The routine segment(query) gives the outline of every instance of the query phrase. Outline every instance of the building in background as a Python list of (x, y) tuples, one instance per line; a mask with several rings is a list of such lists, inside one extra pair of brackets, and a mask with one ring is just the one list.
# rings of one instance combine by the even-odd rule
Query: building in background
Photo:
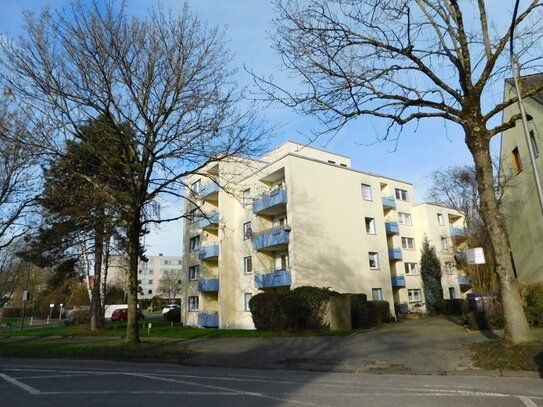
[[(250, 298), (260, 291), (281, 291), (307, 285), (329, 288), (342, 293), (364, 293), (369, 299), (389, 301), (392, 309), (405, 312), (423, 305), (424, 299), (419, 269), (421, 239), (426, 234), (437, 243), (444, 237), (451, 246), (439, 252), (445, 269), (452, 256), (455, 230), (449, 225), (461, 226), (463, 219), (459, 213), (441, 207), (442, 225), (432, 205), (418, 206), (414, 205), (414, 191), (410, 183), (352, 169), (349, 157), (292, 142), (287, 142), (256, 160), (239, 159), (220, 162), (187, 179), (187, 191), (198, 203), (198, 207), (187, 200), (185, 208), (183, 275), (183, 320), (187, 325), (226, 328), (254, 328), (248, 305)], [(460, 296), (467, 289), (459, 284), (459, 271), (451, 267), (451, 274), (446, 273), (445, 298)]]
[[(138, 298), (143, 299), (148, 299), (157, 296), (168, 299), (168, 292), (162, 292), (160, 289), (160, 283), (163, 276), (167, 273), (175, 273), (182, 276), (182, 256), (164, 256), (160, 254), (157, 256), (147, 256), (147, 262), (140, 261), (138, 267), (138, 285), (141, 289)], [(117, 285), (126, 290), (127, 284), (128, 260), (126, 256), (111, 256), (110, 266), (108, 270), (108, 284)], [(180, 293), (174, 298), (181, 298)]]
[[(503, 192), (501, 200), (509, 235), (511, 249), (517, 276), (522, 281), (543, 281), (543, 252), (541, 245), (543, 238), (543, 215), (539, 204), (532, 166), (522, 124), (519, 120), (515, 127), (504, 132), (501, 137), (500, 160), (500, 186)], [(543, 145), (543, 91), (531, 97), (524, 99), (524, 105), (528, 120), (530, 140), (536, 157), (535, 161), (541, 178), (543, 178), (543, 163), (540, 152)], [(540, 85), (543, 81), (543, 73), (520, 78), (525, 90), (533, 86)], [(508, 121), (512, 115), (520, 113), (516, 104), (504, 110), (503, 121)], [(506, 98), (516, 93), (513, 80), (506, 80), (505, 89)]]

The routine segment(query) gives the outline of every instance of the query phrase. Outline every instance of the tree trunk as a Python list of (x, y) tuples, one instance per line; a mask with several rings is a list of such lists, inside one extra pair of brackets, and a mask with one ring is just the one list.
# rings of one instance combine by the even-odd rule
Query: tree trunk
[(498, 277), (502, 303), (505, 316), (505, 328), (504, 339), (516, 343), (531, 341), (533, 337), (524, 313), (522, 301), (519, 291), (518, 282), (514, 276), (510, 254), (508, 234), (503, 216), (500, 210), (494, 187), (493, 176), (493, 170), (489, 146), (490, 139), (486, 133), (484, 124), (479, 124), (471, 128), (466, 125), (466, 143), (472, 154), (475, 164), (477, 184), (480, 196), (480, 205), (481, 215), (489, 234), (489, 238), (495, 257), (495, 271)]
[(94, 282), (91, 295), (91, 331), (96, 331), (104, 326), (104, 321), (101, 302), (101, 273), (103, 260), (104, 242), (103, 222), (97, 221), (94, 229)]
[(128, 290), (127, 294), (128, 312), (128, 316), (126, 338), (125, 340), (126, 344), (136, 344), (140, 342), (138, 321), (137, 317), (138, 289), (138, 282), (137, 284), (140, 241), (141, 226), (139, 212), (133, 216), (127, 229), (128, 250), (128, 262), (129, 266), (128, 275)]

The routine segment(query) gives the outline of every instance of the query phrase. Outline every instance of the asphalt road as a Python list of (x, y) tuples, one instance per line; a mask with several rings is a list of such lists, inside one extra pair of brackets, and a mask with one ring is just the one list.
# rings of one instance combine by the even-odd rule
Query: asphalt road
[(5, 406), (150, 406), (288, 406), (292, 405), (313, 406), (456, 406), (474, 406), (543, 407), (543, 379), (535, 378), (456, 376), (348, 374), (350, 373), (236, 369), (178, 366), (163, 364), (140, 364), (116, 362), (0, 359), (0, 405)]

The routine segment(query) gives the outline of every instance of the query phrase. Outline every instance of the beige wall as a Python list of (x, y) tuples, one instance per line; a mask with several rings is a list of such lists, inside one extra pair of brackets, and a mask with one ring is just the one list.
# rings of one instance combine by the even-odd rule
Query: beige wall
[[(518, 278), (525, 281), (543, 281), (543, 250), (541, 250), (541, 243), (543, 236), (543, 216), (540, 208), (534, 181), (533, 169), (530, 163), (529, 152), (520, 120), (517, 126), (503, 133), (501, 141), (500, 182), (503, 188), (502, 205), (509, 234), (511, 247)], [(529, 129), (533, 131), (539, 150), (543, 153), (543, 105), (532, 99), (524, 99), (526, 113), (534, 117), (529, 123)], [(513, 164), (512, 152), (515, 147), (519, 150), (522, 166), (522, 171), (517, 174)], [(503, 120), (507, 121), (512, 115), (518, 113), (518, 108), (516, 104), (504, 112)], [(536, 160), (540, 176), (543, 179), (543, 160), (540, 153)], [(515, 90), (506, 84), (506, 95)]]

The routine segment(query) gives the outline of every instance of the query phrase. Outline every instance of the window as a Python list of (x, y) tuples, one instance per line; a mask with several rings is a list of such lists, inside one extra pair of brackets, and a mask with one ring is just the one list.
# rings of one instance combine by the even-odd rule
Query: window
[(149, 295), (153, 293), (153, 290), (151, 289), (144, 289), (143, 291), (142, 289), (142, 294), (145, 295)]
[(532, 146), (533, 152), (535, 157), (538, 157), (540, 153), (539, 150), (538, 146), (533, 130), (531, 130), (530, 133), (530, 139)]
[(143, 279), (145, 280), (141, 280), (141, 284), (146, 285), (151, 285), (153, 284), (153, 280), (147, 279)]
[(195, 251), (199, 249), (200, 247), (200, 237), (198, 234), (197, 236), (191, 237), (189, 241), (189, 251)]
[(418, 302), (422, 301), (422, 298), (421, 289), (408, 289), (408, 301), (411, 302)]
[(405, 274), (408, 275), (418, 275), (419, 273), (418, 264), (416, 263), (411, 262), (407, 262), (405, 263), (404, 264)]
[(189, 219), (191, 223), (197, 222), (199, 219), (199, 213), (198, 209), (194, 209), (190, 211), (188, 219)]
[(252, 272), (252, 257), (250, 256), (244, 258), (244, 274), (251, 274)]
[(401, 238), (402, 244), (402, 248), (405, 249), (415, 249), (415, 242), (414, 238), (407, 237), (403, 237)]
[(363, 199), (368, 201), (372, 201), (372, 190), (370, 185), (365, 184), (361, 184), (361, 188), (362, 194)]
[(444, 219), (443, 214), (439, 213), (437, 214), (437, 218), (439, 225), (444, 225)]
[(148, 269), (144, 268), (143, 270), (140, 270), (140, 273), (144, 275), (151, 275), (153, 274), (153, 270), (152, 269)]
[(380, 301), (384, 300), (384, 298), (383, 293), (381, 288), (372, 288), (372, 299), (375, 301)]
[(365, 220), (366, 232), (369, 234), (374, 234), (376, 233), (375, 226), (375, 219), (373, 218), (366, 217)]
[(449, 249), (449, 245), (448, 240), (446, 237), (441, 237), (441, 244), (442, 250), (447, 250)]
[(191, 191), (194, 193), (199, 193), (201, 189), (201, 182), (202, 181), (198, 180), (191, 184)]
[(455, 289), (454, 287), (449, 287), (449, 297), (450, 299), (454, 299), (456, 298), (456, 294)]
[(397, 188), (396, 187), (395, 192), (396, 199), (404, 201), (408, 201), (408, 193), (407, 191), (402, 189)]
[(197, 296), (189, 296), (188, 299), (188, 310), (191, 311), (198, 311), (199, 309), (199, 297)]
[(188, 270), (189, 274), (189, 280), (195, 280), (199, 278), (199, 265), (192, 265), (194, 266), (190, 266)]
[(244, 240), (248, 239), (252, 237), (252, 233), (251, 222), (247, 222), (243, 224), (243, 238)]
[(251, 202), (251, 192), (250, 188), (246, 189), (242, 192), (242, 203), (245, 207), (245, 205), (249, 205)]
[(454, 269), (452, 263), (448, 262), (445, 263), (446, 272), (448, 275), (452, 275), (454, 273)]
[(516, 174), (520, 173), (522, 170), (522, 165), (520, 155), (518, 148), (519, 147), (515, 147), (512, 151), (512, 159), (515, 171), (516, 171)]
[(378, 253), (374, 252), (369, 252), (369, 265), (370, 269), (379, 269), (379, 262)]
[(400, 224), (407, 225), (412, 225), (412, 219), (410, 214), (408, 213), (398, 212), (398, 221)]
[(252, 297), (252, 293), (245, 293), (244, 296), (244, 310), (246, 311), (250, 311), (250, 301)]

